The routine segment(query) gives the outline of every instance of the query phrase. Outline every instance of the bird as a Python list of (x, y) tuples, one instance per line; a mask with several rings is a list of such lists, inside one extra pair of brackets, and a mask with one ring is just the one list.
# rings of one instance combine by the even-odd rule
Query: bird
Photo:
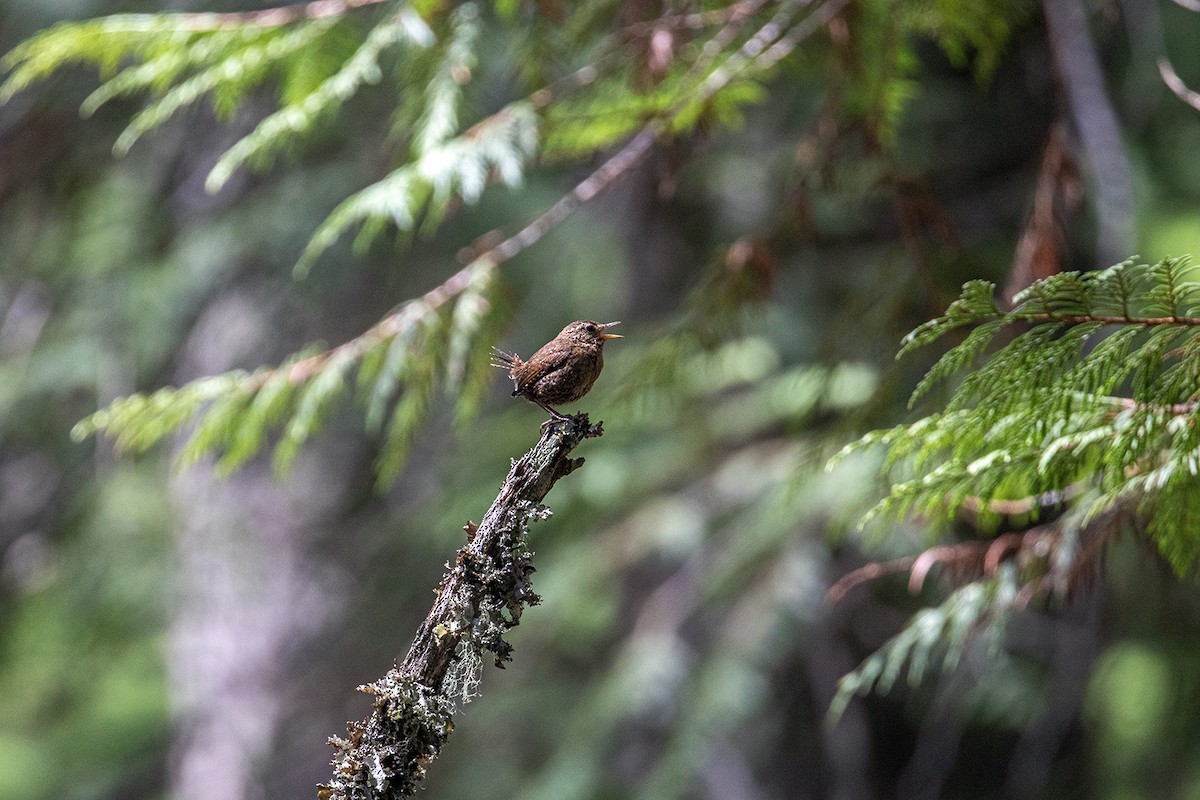
[(569, 419), (552, 406), (578, 401), (588, 392), (601, 372), (603, 365), (603, 347), (606, 340), (624, 337), (606, 331), (621, 322), (600, 323), (590, 320), (579, 320), (566, 325), (557, 336), (534, 353), (527, 361), (514, 354), (494, 347), (491, 362), (493, 366), (507, 370), (514, 383), (513, 396), (522, 396), (546, 410), (552, 417), (544, 425)]

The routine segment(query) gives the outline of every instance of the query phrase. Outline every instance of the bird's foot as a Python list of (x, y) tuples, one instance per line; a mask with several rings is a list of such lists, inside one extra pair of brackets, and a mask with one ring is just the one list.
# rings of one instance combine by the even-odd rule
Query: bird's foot
[(555, 430), (569, 428), (580, 428), (584, 431), (583, 438), (600, 437), (603, 433), (603, 421), (592, 425), (586, 412), (581, 412), (574, 415), (566, 415), (558, 414), (543, 422), (541, 426), (543, 430)]
[(555, 412), (551, 412), (551, 417), (541, 424), (542, 430), (551, 429), (556, 429), (576, 422), (575, 417), (565, 415)]

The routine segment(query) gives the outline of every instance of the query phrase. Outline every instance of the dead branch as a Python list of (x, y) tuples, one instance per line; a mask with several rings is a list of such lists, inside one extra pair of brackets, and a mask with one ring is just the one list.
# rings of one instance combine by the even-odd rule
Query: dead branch
[(830, 605), (837, 605), (849, 591), (861, 584), (889, 575), (910, 570), (916, 561), (916, 557), (908, 556), (885, 562), (871, 562), (848, 573), (831, 586), (826, 593), (826, 602)]
[(1180, 99), (1195, 109), (1200, 110), (1200, 93), (1190, 89), (1177, 73), (1171, 63), (1165, 58), (1159, 58), (1158, 63), (1158, 68), (1162, 79), (1169, 89)]
[(908, 571), (908, 588), (911, 594), (921, 593), (934, 567), (941, 567), (942, 578), (954, 587), (995, 576), (1004, 562), (1014, 562), (1022, 575), (1032, 576), (1024, 580), (1013, 603), (1014, 607), (1025, 607), (1036, 597), (1048, 595), (1070, 596), (1087, 578), (1089, 572), (1130, 516), (1125, 504), (1119, 503), (1080, 527), (1058, 521), (1000, 535), (991, 540), (967, 541), (931, 547), (919, 554), (881, 562), (870, 562), (846, 574), (827, 590), (826, 600), (831, 606), (839, 603), (848, 592), (860, 585), (890, 575)]
[(1013, 306), (1013, 298), (1035, 281), (1060, 272), (1065, 259), (1064, 224), (1063, 215), (1077, 210), (1083, 198), (1083, 190), (1074, 156), (1070, 149), (1066, 128), (1062, 122), (1056, 122), (1051, 126), (1034, 190), (1032, 209), (1018, 244), (1002, 296), (1008, 308)]
[(541, 502), (556, 481), (578, 468), (584, 460), (568, 457), (583, 439), (602, 435), (602, 424), (591, 425), (586, 414), (579, 414), (561, 425), (545, 427), (538, 443), (519, 460), (515, 461), (496, 498), (479, 524), (466, 524), (468, 541), (447, 565), (433, 606), (420, 627), (406, 657), (378, 680), (358, 689), (375, 697), (371, 713), (365, 719), (347, 724), (347, 738), (332, 737), (334, 774), (329, 783), (318, 787), (319, 800), (391, 800), (413, 794), (453, 728), (453, 716), (458, 702), (468, 700), (478, 685), (484, 650), (493, 654), (497, 667), (510, 659), (512, 647), (502, 636), (519, 622), (524, 607), (540, 602), (529, 580), (534, 570), (527, 542), (528, 522), (550, 515)]

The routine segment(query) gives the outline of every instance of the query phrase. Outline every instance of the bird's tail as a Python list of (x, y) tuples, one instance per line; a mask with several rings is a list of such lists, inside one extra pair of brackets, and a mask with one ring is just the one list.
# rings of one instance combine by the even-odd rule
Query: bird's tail
[(518, 367), (523, 363), (521, 358), (515, 354), (493, 347), (491, 351), (491, 357), (490, 362), (492, 366), (510, 371), (510, 372)]
[(515, 375), (516, 370), (523, 364), (522, 359), (515, 354), (493, 347), (491, 353), (491, 365), (498, 368), (505, 369), (510, 378), (513, 380), (514, 386), (513, 396), (519, 395), (519, 389)]

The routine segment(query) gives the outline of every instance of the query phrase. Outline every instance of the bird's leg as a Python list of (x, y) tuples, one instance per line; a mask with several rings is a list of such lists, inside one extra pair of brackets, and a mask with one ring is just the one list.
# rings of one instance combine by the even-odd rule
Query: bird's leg
[(544, 402), (535, 399), (534, 402), (545, 410), (554, 418), (560, 421), (564, 421), (570, 418), (570, 417), (559, 412)]
[(562, 414), (547, 404), (537, 400), (533, 400), (536, 404), (544, 409), (551, 415), (552, 418), (543, 423), (541, 427), (544, 428), (559, 423), (568, 421), (572, 418)]

